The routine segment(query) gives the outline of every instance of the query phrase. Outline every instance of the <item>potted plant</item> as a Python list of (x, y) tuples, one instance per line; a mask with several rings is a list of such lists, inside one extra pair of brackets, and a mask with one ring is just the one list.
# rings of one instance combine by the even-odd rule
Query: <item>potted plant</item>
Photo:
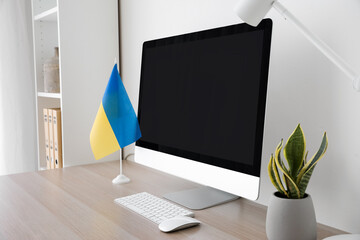
[[(307, 160), (308, 153), (306, 150), (306, 143), (304, 133), (299, 123), (296, 128), (290, 136), (283, 149), (283, 141), (282, 139), (276, 148), (275, 153), (271, 155), (268, 167), (268, 171), (271, 181), (277, 190), (272, 196), (269, 203), (266, 220), (266, 231), (269, 240), (298, 240), (308, 240), (316, 239), (317, 227), (315, 213), (311, 197), (306, 191), (310, 178), (318, 161), (322, 158), (326, 151), (328, 144), (326, 132), (324, 133), (320, 147), (310, 160)], [(284, 157), (287, 163), (282, 160), (281, 154), (282, 148)]]

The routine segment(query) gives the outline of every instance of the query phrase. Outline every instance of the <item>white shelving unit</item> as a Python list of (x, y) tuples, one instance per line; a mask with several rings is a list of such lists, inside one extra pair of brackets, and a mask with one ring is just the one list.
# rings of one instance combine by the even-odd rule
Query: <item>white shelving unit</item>
[(43, 92), (39, 92), (37, 93), (38, 97), (51, 98), (61, 99), (61, 94), (59, 93), (53, 93)]
[[(38, 169), (46, 169), (43, 115), (43, 108), (61, 108), (62, 114), (62, 154), (64, 167), (95, 162), (89, 143), (89, 136), (93, 121), (95, 117), (113, 65), (114, 58), (119, 59), (118, 20), (118, 0), (99, 1), (95, 0), (79, 0), (75, 1), (57, 0), (32, 0), (35, 74), (36, 101), (37, 121)], [(60, 83), (60, 93), (48, 93), (44, 91), (43, 72), (44, 61), (54, 56), (54, 47), (59, 47)], [(115, 153), (104, 160), (110, 160), (119, 159)]]
[(57, 21), (57, 13), (58, 9), (57, 6), (50, 9), (40, 13), (34, 16), (34, 21), (49, 21), (53, 22)]

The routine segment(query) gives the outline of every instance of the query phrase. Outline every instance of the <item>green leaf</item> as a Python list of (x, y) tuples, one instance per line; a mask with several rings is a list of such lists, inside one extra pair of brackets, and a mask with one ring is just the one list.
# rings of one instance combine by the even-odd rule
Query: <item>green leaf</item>
[(305, 155), (303, 164), (304, 166), (307, 162), (307, 157), (309, 152), (307, 151)]
[(303, 131), (299, 123), (298, 125), (289, 138), (284, 148), (284, 156), (288, 163), (290, 174), (293, 179), (296, 179), (296, 177), (303, 163), (305, 153), (306, 145), (305, 137), (303, 133)]
[(272, 154), (268, 165), (268, 171), (270, 179), (273, 184), (278, 191), (283, 195), (287, 195), (286, 191), (283, 186), (281, 180), (280, 180), (278, 171), (276, 167), (273, 155)]
[(284, 178), (288, 189), (288, 197), (291, 198), (300, 198), (300, 192), (296, 184), (292, 178), (291, 177), (289, 171), (285, 168), (284, 168), (280, 157), (280, 153), (282, 148), (282, 139), (276, 150), (275, 155), (275, 162), (278, 169), (284, 174)]
[(296, 199), (300, 198), (300, 193), (299, 189), (296, 185), (294, 181), (287, 175), (284, 174), (284, 177), (288, 187), (289, 192), (288, 192), (290, 197), (288, 198)]
[(298, 175), (296, 182), (299, 184), (305, 173), (311, 169), (313, 167), (315, 167), (315, 165), (324, 155), (327, 149), (328, 143), (328, 141), (326, 131), (323, 136), (321, 144), (318, 151), (317, 152), (305, 165), (301, 170)]
[(308, 151), (307, 151), (304, 158), (304, 161), (303, 161), (298, 173), (300, 173), (301, 169), (304, 167), (307, 162)]
[(314, 169), (315, 169), (316, 164), (313, 164), (315, 165), (311, 165), (313, 166), (304, 173), (302, 177), (299, 184), (298, 184), (300, 192), (300, 196), (302, 199), (304, 195), (309, 182), (309, 181)]
[(291, 178), (289, 171), (285, 168), (283, 168), (284, 172), (283, 177), (283, 179), (286, 184), (288, 191), (288, 198), (300, 198), (300, 191), (297, 185), (294, 180), (294, 179)]

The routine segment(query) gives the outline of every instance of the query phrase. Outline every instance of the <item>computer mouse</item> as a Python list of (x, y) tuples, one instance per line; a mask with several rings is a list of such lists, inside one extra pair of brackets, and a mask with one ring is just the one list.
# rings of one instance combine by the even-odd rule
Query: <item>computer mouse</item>
[(323, 240), (360, 240), (360, 234), (340, 234), (342, 235), (338, 235), (326, 238)]
[(196, 219), (195, 219), (191, 217), (180, 216), (172, 218), (163, 221), (158, 225), (159, 229), (163, 232), (171, 232), (186, 228), (194, 226), (199, 225), (201, 222)]

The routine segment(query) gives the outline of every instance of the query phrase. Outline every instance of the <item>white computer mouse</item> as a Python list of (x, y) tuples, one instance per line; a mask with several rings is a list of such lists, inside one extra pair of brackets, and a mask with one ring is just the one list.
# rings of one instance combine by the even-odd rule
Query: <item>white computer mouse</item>
[(194, 226), (199, 225), (201, 222), (191, 217), (179, 216), (177, 217), (176, 217), (165, 220), (159, 224), (159, 229), (163, 232), (170, 232), (175, 231), (186, 228)]
[(326, 238), (323, 240), (360, 240), (360, 234), (340, 234), (342, 235), (338, 235)]

